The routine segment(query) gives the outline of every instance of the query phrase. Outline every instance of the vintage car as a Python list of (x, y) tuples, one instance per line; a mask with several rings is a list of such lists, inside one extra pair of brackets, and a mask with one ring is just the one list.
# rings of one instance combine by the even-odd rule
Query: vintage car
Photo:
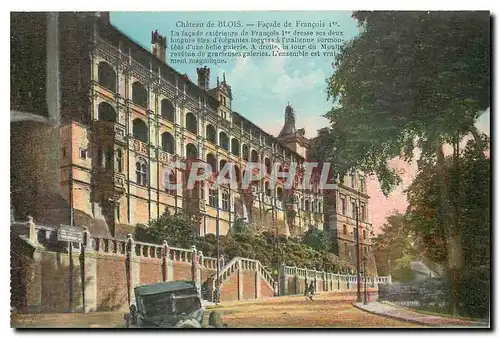
[[(139, 286), (134, 289), (136, 303), (130, 306), (130, 313), (125, 314), (124, 319), (125, 319), (127, 328), (201, 328), (203, 324), (204, 312), (201, 302), (201, 298), (195, 283), (191, 281), (171, 281)], [(215, 317), (221, 324), (220, 316), (216, 313), (209, 318), (215, 322), (212, 318)]]

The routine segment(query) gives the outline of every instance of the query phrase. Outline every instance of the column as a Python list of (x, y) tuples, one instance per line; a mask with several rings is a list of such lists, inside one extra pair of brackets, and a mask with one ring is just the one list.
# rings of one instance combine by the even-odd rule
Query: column
[(243, 277), (241, 260), (238, 260), (237, 263), (237, 273), (238, 279), (237, 277), (238, 283), (238, 300), (242, 300), (243, 298)]

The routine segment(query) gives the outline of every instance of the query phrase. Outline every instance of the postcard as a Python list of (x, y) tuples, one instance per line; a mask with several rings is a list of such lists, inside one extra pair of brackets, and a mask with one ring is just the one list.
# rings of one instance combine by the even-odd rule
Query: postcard
[(16, 328), (411, 328), (434, 327), (489, 328), (491, 287), (490, 150), (490, 13), (486, 11), (381, 11), (97, 12), (11, 12), (10, 190), (11, 202), (11, 327)]

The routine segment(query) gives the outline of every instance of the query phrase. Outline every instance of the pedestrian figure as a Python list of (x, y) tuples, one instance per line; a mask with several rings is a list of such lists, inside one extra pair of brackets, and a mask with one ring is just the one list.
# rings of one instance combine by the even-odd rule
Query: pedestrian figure
[(313, 300), (314, 292), (315, 292), (315, 288), (314, 281), (311, 281), (310, 285), (309, 286), (309, 299), (312, 300)]
[(309, 298), (309, 288), (306, 280), (304, 290), (304, 296), (306, 300)]

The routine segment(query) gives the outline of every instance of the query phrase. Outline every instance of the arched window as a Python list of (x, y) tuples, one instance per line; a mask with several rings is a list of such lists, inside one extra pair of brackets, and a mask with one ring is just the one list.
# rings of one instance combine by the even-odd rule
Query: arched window
[(347, 228), (346, 224), (343, 224), (343, 234), (346, 235), (347, 235)]
[(105, 102), (101, 102), (98, 106), (98, 119), (101, 121), (116, 122), (116, 114), (115, 110), (110, 104)]
[(363, 239), (366, 239), (366, 230), (363, 230), (362, 234), (363, 232)]
[(240, 154), (240, 144), (237, 138), (232, 138), (231, 143), (231, 153), (237, 156), (241, 155)]
[(209, 165), (210, 165), (212, 172), (212, 173), (217, 172), (217, 161), (215, 155), (211, 154), (213, 153), (208, 153), (207, 156), (206, 160)]
[(175, 171), (173, 170), (171, 170), (168, 175), (168, 181), (171, 186), (166, 186), (165, 188), (165, 192), (171, 195), (175, 195), (177, 191), (176, 190), (176, 189), (172, 187), (177, 183)]
[(312, 212), (316, 212), (315, 205), (316, 207), (316, 205), (315, 201), (311, 201), (311, 210)]
[(137, 81), (132, 84), (132, 101), (136, 104), (142, 107), (146, 108), (148, 100), (147, 99), (147, 91), (145, 87), (138, 81)]
[(217, 144), (217, 140), (216, 131), (214, 127), (210, 124), (207, 124), (206, 129), (206, 139), (210, 142), (214, 144)]
[(281, 187), (277, 187), (276, 192), (276, 196), (279, 201), (282, 201), (283, 199), (283, 191)]
[(189, 159), (196, 159), (198, 155), (197, 152), (196, 146), (191, 143), (188, 143), (186, 146), (186, 158)]
[(185, 119), (186, 125), (186, 129), (191, 133), (197, 135), (198, 131), (197, 120), (195, 116), (191, 113), (187, 113)]
[(116, 74), (114, 70), (108, 63), (104, 62), (100, 62), (98, 65), (98, 83), (102, 86), (113, 92), (116, 92), (116, 82), (117, 78)]
[(172, 154), (176, 153), (175, 152), (175, 141), (173, 137), (170, 133), (166, 132), (165, 131), (162, 135), (162, 149), (166, 152)]
[(266, 172), (269, 174), (271, 174), (272, 168), (271, 162), (269, 158), (266, 157), (264, 161), (266, 169)]
[(269, 183), (267, 180), (264, 185), (265, 192), (267, 196), (271, 196), (271, 189), (269, 187)]
[(147, 181), (148, 177), (147, 172), (147, 166), (146, 164), (139, 161), (137, 162), (136, 163), (136, 180), (137, 184), (144, 186), (147, 186)]
[(225, 132), (220, 132), (219, 135), (219, 146), (226, 150), (229, 150), (229, 142), (228, 137)]
[(243, 144), (242, 147), (242, 158), (247, 161), (248, 161), (249, 157), (249, 149), (247, 145), (245, 144)]
[(116, 153), (116, 171), (120, 173), (123, 171), (123, 154), (121, 149), (118, 149)]
[(305, 203), (304, 205), (305, 201), (303, 198), (302, 198), (300, 202), (300, 206), (301, 210), (305, 210)]
[(305, 200), (305, 211), (310, 211), (310, 202), (307, 200)]
[(251, 157), (250, 162), (258, 163), (256, 162), (260, 161), (258, 159), (258, 153), (255, 149), (251, 151)]
[(223, 190), (222, 195), (222, 209), (226, 211), (229, 211), (230, 209), (230, 200), (229, 195), (227, 190)]
[(209, 205), (213, 208), (218, 208), (218, 189), (212, 186), (209, 190)]
[(165, 99), (164, 98), (161, 102), (161, 116), (165, 119), (169, 121), (174, 122), (175, 118), (175, 109), (173, 105), (169, 100)]
[(146, 124), (142, 119), (136, 118), (133, 122), (133, 137), (145, 143), (149, 142), (148, 141), (148, 128)]

